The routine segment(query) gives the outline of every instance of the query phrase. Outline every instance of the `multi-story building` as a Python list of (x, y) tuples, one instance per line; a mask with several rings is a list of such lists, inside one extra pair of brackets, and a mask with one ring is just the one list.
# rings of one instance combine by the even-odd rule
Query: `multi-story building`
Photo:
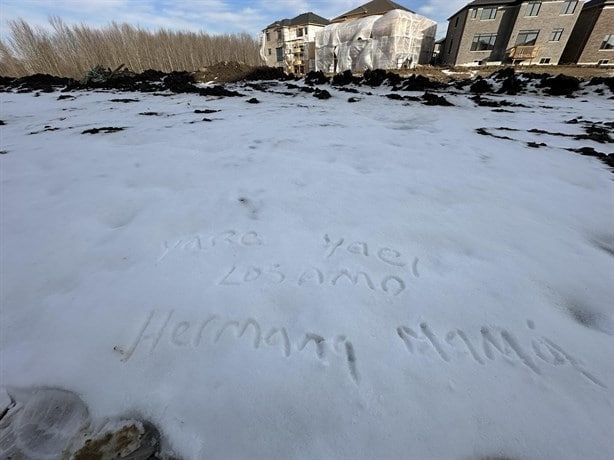
[(504, 63), (521, 64), (558, 64), (580, 13), (582, 3), (577, 0), (547, 0), (539, 1), (517, 0), (474, 0), (449, 18), (449, 25), (441, 60), (443, 65), (480, 65), (487, 64), (496, 65)]
[(420, 15), (399, 4), (389, 0), (373, 0), (341, 15), (333, 19), (330, 24), (318, 33), (316, 39), (316, 69), (328, 72), (341, 72), (347, 70), (362, 72), (368, 69), (391, 69), (412, 68), (419, 64), (428, 64), (432, 61), (436, 29), (436, 22)]
[(317, 32), (330, 23), (328, 20), (309, 11), (292, 19), (284, 19), (273, 23), (263, 30), (261, 36), (261, 56), (267, 66), (281, 68), (287, 73), (291, 73), (299, 75), (310, 71), (315, 70), (315, 37)]
[(584, 5), (566, 48), (561, 59), (561, 63), (576, 63), (580, 65), (593, 65), (614, 66), (614, 0), (591, 0)]

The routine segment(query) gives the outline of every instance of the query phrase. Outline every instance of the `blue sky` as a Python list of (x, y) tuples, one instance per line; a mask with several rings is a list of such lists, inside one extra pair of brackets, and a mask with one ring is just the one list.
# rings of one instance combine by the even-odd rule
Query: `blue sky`
[[(165, 28), (180, 30), (205, 31), (211, 33), (247, 32), (255, 35), (268, 24), (278, 19), (293, 17), (303, 12), (312, 11), (329, 19), (365, 3), (365, 0), (188, 0), (0, 0), (0, 36), (7, 37), (7, 20), (22, 18), (34, 25), (47, 26), (49, 16), (59, 16), (67, 23), (83, 23), (93, 26), (103, 26), (112, 21), (128, 23), (150, 29)], [(396, 2), (438, 22), (438, 36), (442, 36), (447, 26), (446, 18), (470, 0), (400, 0)]]

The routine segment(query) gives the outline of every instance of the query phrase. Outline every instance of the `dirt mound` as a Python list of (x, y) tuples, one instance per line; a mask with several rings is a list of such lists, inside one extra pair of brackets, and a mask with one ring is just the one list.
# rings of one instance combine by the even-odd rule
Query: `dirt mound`
[(255, 67), (236, 62), (224, 61), (201, 69), (194, 74), (194, 81), (199, 82), (232, 82), (245, 81), (268, 80), (286, 80), (294, 78), (292, 75), (286, 75), (281, 69), (264, 66)]
[(538, 86), (546, 89), (546, 93), (559, 96), (564, 95), (572, 95), (575, 91), (579, 90), (580, 84), (580, 80), (574, 77), (561, 74), (551, 78), (544, 78)]

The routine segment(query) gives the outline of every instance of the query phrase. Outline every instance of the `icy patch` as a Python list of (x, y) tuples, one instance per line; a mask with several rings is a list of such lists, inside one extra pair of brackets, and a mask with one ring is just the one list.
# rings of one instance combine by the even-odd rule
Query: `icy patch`
[[(75, 435), (89, 424), (89, 414), (86, 406), (78, 396), (71, 392), (55, 389), (39, 389), (32, 392), (16, 391), (15, 397), (16, 403), (8, 411), (0, 424), (0, 458), (21, 458), (47, 460), (64, 458), (64, 452)], [(3, 390), (2, 401), (4, 407), (6, 401), (12, 403), (10, 396)]]

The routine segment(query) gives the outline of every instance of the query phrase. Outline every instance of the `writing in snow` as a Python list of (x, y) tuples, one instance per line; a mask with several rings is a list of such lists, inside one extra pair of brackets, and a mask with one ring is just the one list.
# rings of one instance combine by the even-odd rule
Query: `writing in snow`
[[(287, 327), (262, 325), (255, 317), (242, 320), (230, 319), (214, 314), (199, 320), (176, 320), (174, 311), (164, 312), (151, 311), (138, 330), (136, 337), (128, 348), (114, 347), (121, 354), (123, 362), (128, 362), (136, 355), (152, 356), (158, 347), (171, 347), (181, 349), (195, 349), (206, 346), (230, 346), (234, 339), (240, 339), (248, 344), (253, 351), (265, 349), (277, 349), (281, 351), (280, 357), (287, 359), (314, 359), (344, 367), (350, 379), (356, 384), (360, 384), (361, 376), (367, 371), (360, 366), (360, 353), (362, 346), (369, 348), (367, 343), (354, 344), (346, 335), (342, 334), (327, 337), (312, 331), (289, 334)], [(573, 369), (589, 383), (601, 388), (607, 388), (603, 382), (586, 368), (582, 361), (546, 336), (533, 336), (529, 346), (524, 346), (509, 329), (491, 326), (481, 326), (477, 332), (469, 333), (461, 328), (451, 328), (445, 333), (437, 330), (426, 322), (422, 322), (414, 328), (402, 325), (391, 331), (393, 346), (403, 346), (409, 355), (429, 360), (433, 365), (449, 365), (454, 362), (470, 360), (482, 367), (501, 359), (522, 364), (511, 369), (525, 368), (536, 376), (543, 377), (543, 366)], [(531, 333), (536, 334), (536, 324), (529, 319), (525, 325)]]

